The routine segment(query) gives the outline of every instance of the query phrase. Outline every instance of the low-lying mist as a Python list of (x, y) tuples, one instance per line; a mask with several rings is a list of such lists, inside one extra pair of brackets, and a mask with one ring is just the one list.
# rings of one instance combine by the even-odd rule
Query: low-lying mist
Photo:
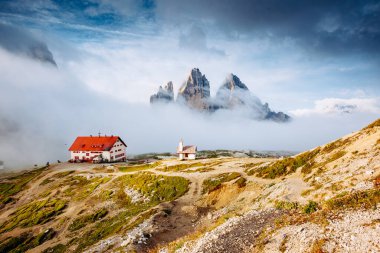
[(42, 165), (47, 162), (66, 161), (69, 157), (68, 149), (75, 137), (81, 135), (97, 135), (99, 131), (104, 135), (118, 135), (128, 144), (127, 153), (174, 152), (180, 137), (187, 144), (196, 144), (198, 149), (271, 150), (303, 151), (322, 144), (361, 128), (375, 119), (376, 115), (370, 113), (335, 115), (331, 116), (317, 115), (294, 117), (290, 123), (277, 123), (269, 121), (255, 121), (246, 118), (244, 111), (219, 111), (213, 115), (193, 111), (174, 105), (151, 106), (147, 104), (130, 103), (97, 93), (90, 89), (72, 74), (64, 70), (14, 55), (0, 49), (0, 73), (1, 77), (0, 96), (0, 160), (4, 161), (6, 168), (11, 169), (30, 167), (35, 164)]

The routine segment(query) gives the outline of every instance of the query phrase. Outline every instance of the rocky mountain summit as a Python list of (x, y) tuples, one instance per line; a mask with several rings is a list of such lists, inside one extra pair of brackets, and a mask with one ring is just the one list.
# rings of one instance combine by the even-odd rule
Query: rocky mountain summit
[[(268, 103), (262, 103), (260, 99), (253, 94), (243, 82), (234, 74), (229, 74), (224, 82), (218, 90), (216, 95), (213, 99), (210, 95), (210, 85), (205, 75), (202, 74), (198, 68), (193, 68), (188, 77), (179, 90), (176, 102), (180, 104), (199, 111), (214, 112), (221, 110), (245, 110), (250, 118), (258, 120), (272, 120), (278, 122), (285, 122), (291, 119), (288, 115), (282, 112), (275, 112), (270, 109)], [(150, 97), (151, 104), (158, 102), (174, 102), (172, 85), (170, 81), (171, 87), (171, 93), (165, 89), (159, 88), (159, 92)], [(170, 93), (170, 96), (166, 95)]]
[(244, 108), (249, 110), (252, 117), (258, 119), (263, 120), (267, 119), (276, 121), (283, 122), (290, 120), (290, 117), (286, 114), (282, 112), (275, 112), (270, 109), (268, 103), (263, 104), (258, 97), (256, 97), (253, 93), (249, 91), (248, 87), (243, 83), (240, 80), (237, 76), (231, 73), (227, 77), (225, 81), (222, 85), (217, 92), (216, 97), (214, 101), (214, 108), (223, 109), (227, 109)]
[(174, 100), (173, 84), (170, 80), (164, 87), (160, 86), (158, 92), (150, 97), (150, 103), (165, 102), (163, 103), (175, 101)]
[(198, 68), (193, 68), (186, 82), (185, 81), (179, 90), (177, 100), (178, 102), (186, 105), (191, 108), (203, 110), (208, 110), (209, 106), (209, 102), (208, 101), (210, 97), (210, 85), (206, 77), (200, 72)]

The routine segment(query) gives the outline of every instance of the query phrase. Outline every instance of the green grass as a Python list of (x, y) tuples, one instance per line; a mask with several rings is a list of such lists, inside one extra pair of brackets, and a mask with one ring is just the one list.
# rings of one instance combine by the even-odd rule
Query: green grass
[(252, 163), (244, 164), (243, 167), (245, 170), (244, 170), (247, 174), (247, 175), (251, 176), (255, 174), (257, 168), (266, 162), (260, 162), (258, 163)]
[(122, 166), (118, 167), (119, 171), (124, 172), (131, 172), (140, 171), (144, 170), (151, 169), (155, 168), (161, 164), (160, 162), (153, 162), (155, 163), (144, 164), (129, 166)]
[(63, 192), (63, 196), (67, 197), (71, 197), (72, 200), (76, 201), (80, 201), (84, 199), (94, 192), (95, 189), (101, 184), (107, 183), (112, 178), (108, 177), (96, 177), (89, 179), (86, 178), (82, 176), (72, 176), (67, 178), (65, 178), (67, 179), (60, 184), (63, 186), (69, 185), (69, 187)]
[(202, 173), (211, 171), (216, 170), (210, 167), (201, 167), (196, 169), (191, 169), (185, 170), (182, 172), (189, 173), (193, 173), (198, 172)]
[(72, 170), (70, 171), (66, 171), (57, 173), (48, 178), (44, 179), (40, 184), (41, 185), (45, 185), (55, 181), (56, 179), (60, 179), (69, 175), (75, 172), (76, 171)]
[(305, 165), (311, 162), (314, 158), (320, 151), (319, 147), (311, 151), (305, 152), (295, 157), (290, 157), (279, 160), (267, 165), (257, 168), (256, 176), (264, 178), (269, 178), (273, 179), (279, 177), (288, 175), (295, 172), (297, 168)]
[[(81, 252), (87, 247), (94, 244), (100, 240), (112, 235), (121, 231), (126, 231), (136, 226), (142, 222), (155, 211), (150, 208), (164, 201), (171, 201), (181, 196), (187, 192), (189, 181), (183, 177), (165, 176), (147, 172), (139, 172), (141, 173), (123, 175), (115, 179), (112, 183), (112, 187), (116, 188), (115, 193), (108, 195), (113, 199), (121, 204), (122, 211), (110, 217), (107, 217), (88, 226), (91, 226), (81, 237), (76, 239), (75, 244), (77, 245), (76, 250), (77, 252)], [(123, 191), (127, 187), (132, 188), (150, 199), (148, 202), (143, 202), (131, 203), (129, 196)], [(84, 218), (85, 222), (87, 222), (88, 218)], [(134, 221), (130, 219), (135, 218)]]
[(103, 218), (108, 214), (108, 210), (104, 208), (98, 210), (93, 213), (88, 215), (84, 215), (77, 218), (69, 225), (68, 230), (72, 232), (80, 229), (90, 224), (102, 219)]
[(364, 208), (366, 209), (375, 208), (380, 201), (380, 189), (369, 189), (371, 190), (360, 191), (349, 193), (346, 192), (343, 194), (338, 195), (330, 199), (325, 202), (325, 208), (330, 209), (345, 209), (350, 208), (355, 209)]
[(99, 241), (107, 237), (117, 233), (121, 231), (126, 231), (132, 228), (137, 225), (137, 223), (129, 224), (131, 218), (138, 215), (149, 208), (151, 205), (132, 205), (125, 211), (123, 211), (111, 217), (96, 223), (76, 240), (77, 246), (75, 252), (81, 252), (89, 246), (93, 245)]
[(284, 201), (276, 200), (275, 203), (275, 208), (282, 210), (297, 210), (299, 207), (299, 203), (297, 202)]
[(67, 252), (67, 248), (66, 245), (61, 244), (57, 244), (57, 245), (48, 248), (41, 252), (44, 253), (63, 253)]
[(130, 187), (138, 191), (145, 196), (149, 198), (152, 202), (170, 201), (175, 199), (181, 196), (187, 192), (188, 188), (189, 180), (182, 177), (157, 175), (152, 173), (142, 172), (141, 173), (131, 174), (118, 177), (115, 181), (117, 183), (121, 183), (121, 187)]
[(367, 129), (371, 129), (375, 127), (379, 127), (380, 125), (380, 119), (377, 119), (377, 120), (370, 124), (364, 128), (363, 129), (363, 130)]
[(215, 190), (220, 188), (223, 183), (231, 181), (237, 178), (241, 177), (241, 174), (237, 172), (232, 172), (230, 173), (223, 173), (218, 175), (214, 177), (209, 178), (203, 181), (202, 188), (203, 188), (202, 192), (205, 193), (209, 193)]
[(196, 167), (203, 167), (205, 164), (198, 162), (194, 162), (196, 163), (184, 163), (167, 166), (163, 166), (165, 167), (158, 169), (161, 171), (172, 171), (174, 172), (181, 171)]
[(35, 236), (34, 236), (30, 233), (23, 233), (17, 237), (12, 237), (8, 238), (0, 244), (0, 252), (17, 253), (26, 251), (34, 248), (53, 238), (56, 234), (55, 230), (49, 229), (45, 231)]
[(59, 199), (48, 199), (40, 201), (35, 201), (31, 203), (24, 205), (20, 207), (14, 212), (10, 216), (0, 227), (0, 233), (12, 230), (16, 227), (30, 227), (39, 224), (43, 224), (47, 222), (56, 216), (63, 212), (67, 205), (67, 201)]
[(26, 189), (27, 189), (27, 184), (41, 174), (47, 167), (43, 167), (41, 168), (29, 171), (19, 175), (10, 177), (3, 179), (1, 179), (0, 186), (0, 209), (5, 206), (5, 204), (12, 202), (15, 200), (13, 196), (22, 191)]
[(317, 211), (318, 209), (318, 203), (314, 201), (312, 201), (310, 200), (303, 208), (303, 212), (307, 214), (310, 214)]

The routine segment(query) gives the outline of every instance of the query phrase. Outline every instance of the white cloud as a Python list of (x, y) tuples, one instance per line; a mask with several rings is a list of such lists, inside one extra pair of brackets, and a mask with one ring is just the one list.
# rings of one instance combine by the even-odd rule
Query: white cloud
[(349, 99), (335, 98), (327, 98), (315, 101), (314, 108), (300, 109), (294, 110), (290, 112), (297, 116), (306, 116), (315, 114), (326, 115), (346, 114), (355, 113), (359, 113), (380, 114), (380, 102), (378, 98), (353, 98)]

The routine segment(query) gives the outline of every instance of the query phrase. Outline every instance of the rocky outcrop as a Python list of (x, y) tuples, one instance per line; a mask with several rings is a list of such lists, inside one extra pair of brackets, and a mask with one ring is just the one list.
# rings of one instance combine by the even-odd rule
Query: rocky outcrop
[(184, 104), (192, 108), (202, 110), (208, 110), (209, 106), (210, 90), (210, 86), (208, 81), (206, 77), (200, 72), (198, 68), (193, 68), (187, 80), (181, 87), (178, 93), (177, 101), (182, 104)]
[[(201, 111), (214, 112), (221, 109), (230, 110), (234, 110), (243, 109), (248, 113), (249, 117), (258, 120), (271, 120), (279, 122), (285, 122), (291, 119), (288, 115), (282, 112), (275, 112), (270, 109), (268, 103), (263, 104), (259, 98), (255, 96), (241, 80), (235, 74), (229, 74), (214, 98), (210, 98), (210, 85), (205, 75), (202, 74), (198, 68), (193, 68), (191, 71), (189, 76), (178, 91), (177, 102), (190, 108)], [(162, 102), (172, 102), (174, 97), (173, 90), (173, 86), (170, 81), (164, 88), (160, 87), (158, 93), (151, 96), (150, 101), (151, 103)]]
[(216, 95), (213, 108), (220, 109), (232, 109), (243, 108), (249, 111), (250, 116), (257, 119), (264, 120), (272, 120), (280, 122), (285, 122), (290, 120), (290, 116), (282, 112), (275, 112), (270, 109), (268, 103), (263, 104), (260, 99), (251, 93), (246, 85), (240, 81), (240, 79), (235, 75), (231, 73), (227, 77), (223, 85), (219, 89)]
[(160, 86), (158, 92), (150, 97), (150, 103), (164, 103), (173, 102), (174, 100), (173, 84), (170, 80), (164, 87)]

